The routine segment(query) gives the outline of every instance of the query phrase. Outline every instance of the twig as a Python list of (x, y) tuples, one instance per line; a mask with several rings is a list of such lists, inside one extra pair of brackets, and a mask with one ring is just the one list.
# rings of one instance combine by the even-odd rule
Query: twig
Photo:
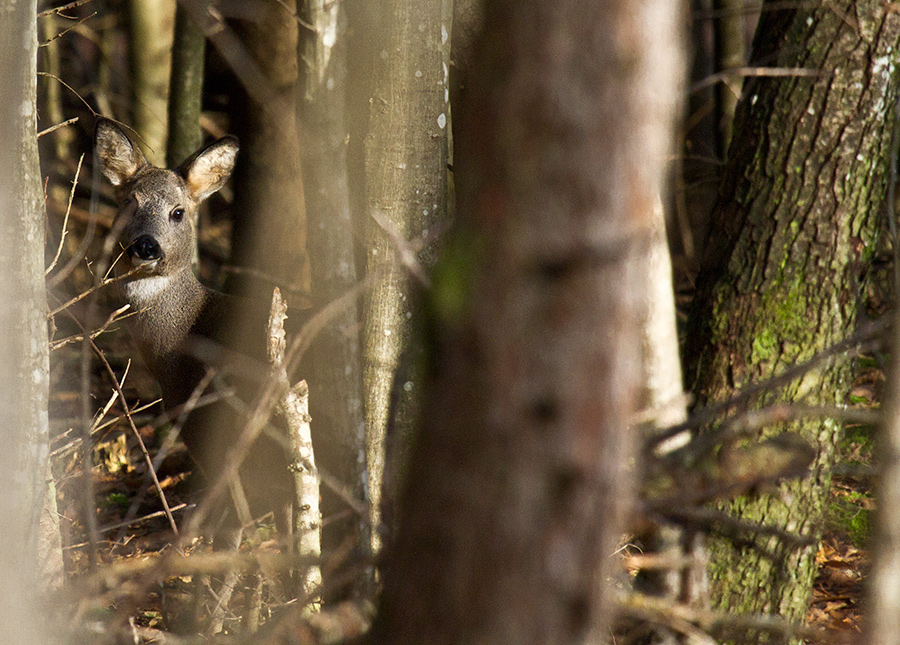
[[(276, 404), (279, 392), (273, 383), (269, 387), (265, 387), (239, 437), (229, 454), (221, 470), (192, 516), (184, 536), (189, 538), (196, 535), (214, 506), (237, 473), (250, 448), (262, 431)], [(310, 318), (292, 341), (285, 357), (288, 373), (293, 373), (314, 338), (329, 321), (371, 286), (377, 274), (373, 272), (345, 294), (331, 302)]]
[(277, 3), (303, 28), (314, 33), (318, 33), (316, 26), (302, 19), (299, 14), (283, 0), (276, 0)]
[(856, 349), (864, 343), (881, 335), (891, 327), (893, 321), (886, 318), (862, 325), (857, 333), (823, 350), (805, 362), (786, 369), (782, 372), (759, 383), (749, 385), (725, 401), (714, 403), (694, 412), (687, 420), (662, 431), (647, 440), (645, 449), (651, 450), (669, 438), (685, 431), (705, 426), (735, 408), (748, 404), (756, 397), (764, 393), (775, 390), (786, 385), (820, 366), (827, 361), (841, 354)]
[(61, 236), (55, 255), (49, 266), (45, 270), (45, 276), (49, 274), (55, 267), (60, 257), (67, 233), (67, 225), (75, 192), (83, 162), (84, 155), (83, 152), (79, 159), (66, 210), (62, 227)]
[[(273, 291), (273, 296), (268, 325), (268, 356), (272, 369), (272, 378), (281, 393), (279, 405), (288, 427), (291, 463), (297, 504), (297, 515), (294, 521), (295, 545), (291, 545), (291, 552), (296, 548), (299, 555), (317, 559), (321, 556), (321, 536), (322, 518), (319, 505), (320, 483), (315, 461), (310, 429), (309, 404), (309, 392), (306, 380), (290, 386), (285, 360), (285, 339), (284, 322), (287, 317), (287, 306), (277, 286)], [(310, 597), (322, 587), (321, 569), (317, 566), (310, 566), (300, 575), (300, 590), (303, 595)]]
[[(131, 526), (137, 524), (166, 515), (166, 510), (151, 513), (138, 518), (127, 519), (124, 521), (114, 524), (98, 528), (100, 533), (108, 532), (120, 528)], [(187, 509), (193, 506), (183, 503), (170, 508), (170, 512), (174, 513), (181, 510)]]
[(78, 20), (75, 24), (70, 26), (54, 36), (43, 42), (39, 44), (39, 47), (45, 47), (57, 39), (60, 38), (86, 21), (98, 14), (95, 12), (83, 18)]
[[(116, 322), (123, 320), (128, 317), (135, 315), (136, 312), (131, 312), (124, 316), (118, 317), (131, 307), (127, 304), (122, 307), (112, 312), (103, 325), (90, 333), (90, 338), (94, 339), (103, 333), (106, 332), (110, 325)], [(84, 335), (75, 335), (50, 342), (50, 351), (54, 351), (66, 345), (84, 340)]]
[[(279, 280), (270, 274), (252, 267), (248, 267), (228, 265), (221, 265), (220, 270), (225, 273), (248, 276), (259, 280), (266, 283), (270, 287), (277, 287), (286, 291), (291, 294), (303, 293), (304, 289), (301, 284), (289, 284)], [(301, 307), (306, 303), (301, 303)]]
[(154, 468), (153, 463), (142, 437), (135, 424), (129, 407), (125, 398), (124, 393), (114, 371), (108, 362), (103, 353), (92, 340), (88, 340), (103, 364), (113, 383), (114, 387), (119, 394), (123, 408), (131, 429), (138, 443), (148, 467), (149, 471), (158, 494), (167, 518), (175, 535), (178, 536), (178, 529), (173, 517), (164, 492), (159, 481)]
[(72, 305), (83, 299), (87, 296), (101, 288), (115, 282), (123, 280), (133, 275), (144, 268), (138, 265), (127, 272), (113, 278), (108, 278), (101, 281), (59, 307), (53, 310), (48, 314), (48, 318), (52, 318), (57, 314), (65, 310)]
[(38, 13), (36, 17), (41, 18), (54, 14), (60, 14), (60, 12), (79, 7), (92, 1), (93, 0), (76, 0), (74, 1), (59, 7), (49, 9)]
[(204, 554), (193, 554), (189, 557), (177, 552), (170, 552), (163, 556), (121, 560), (107, 566), (102, 570), (71, 585), (70, 589), (78, 596), (93, 596), (97, 589), (115, 589), (121, 580), (141, 576), (146, 583), (163, 581), (168, 577), (201, 574), (219, 574), (234, 570), (245, 572), (286, 570), (293, 566), (308, 564), (309, 560), (294, 556), (260, 551), (254, 552), (218, 551)]
[(817, 543), (818, 539), (814, 536), (791, 533), (779, 528), (760, 524), (750, 521), (738, 519), (726, 513), (715, 509), (703, 507), (673, 507), (671, 499), (661, 504), (647, 503), (654, 513), (680, 523), (690, 522), (696, 526), (701, 526), (726, 537), (741, 538), (748, 534), (775, 537), (784, 543), (796, 546), (809, 546)]
[(61, 128), (66, 127), (75, 123), (79, 120), (79, 117), (74, 117), (50, 127), (42, 131), (37, 134), (37, 138), (41, 138), (43, 136), (51, 133)]
[[(152, 465), (154, 471), (158, 470), (163, 461), (177, 440), (188, 414), (205, 404), (203, 395), (215, 375), (215, 369), (209, 369), (194, 389), (187, 401), (177, 409), (165, 412), (153, 422), (154, 428), (159, 428), (165, 423), (172, 421), (172, 428), (162, 445), (159, 449)], [(128, 522), (135, 517), (145, 497), (146, 481), (150, 476), (149, 471), (145, 476), (145, 485), (141, 487), (140, 492), (132, 502), (126, 514), (125, 521)], [(116, 537), (117, 541), (123, 538), (122, 532)], [(172, 419), (171, 415), (177, 412), (179, 417)], [(213, 399), (214, 395), (205, 398)]]
[(830, 419), (874, 425), (880, 423), (882, 416), (878, 410), (847, 408), (841, 408), (833, 406), (812, 406), (793, 403), (780, 403), (763, 408), (744, 412), (724, 422), (718, 427), (695, 436), (687, 445), (671, 454), (681, 461), (695, 459), (708, 453), (726, 439), (754, 432), (775, 424), (811, 418)]
[(749, 3), (737, 9), (732, 8), (700, 11), (695, 10), (691, 12), (692, 18), (696, 20), (712, 20), (725, 17), (738, 16), (753, 15), (770, 11), (779, 11), (787, 9), (793, 9), (814, 8), (820, 6), (820, 0), (770, 0), (764, 3)]
[(631, 617), (650, 621), (687, 635), (713, 636), (720, 639), (730, 635), (745, 638), (750, 633), (762, 633), (784, 638), (786, 640), (800, 639), (823, 643), (849, 643), (854, 642), (850, 637), (821, 629), (802, 625), (786, 620), (778, 615), (766, 614), (727, 614), (671, 602), (652, 596), (636, 593), (620, 594), (616, 600), (621, 613)]
[[(53, 449), (50, 453), (51, 460), (55, 459), (71, 450), (78, 440), (76, 439)], [(120, 422), (125, 419), (125, 415), (123, 414), (112, 418), (100, 424), (93, 430), (94, 434), (99, 433), (107, 428)], [(157, 399), (148, 403), (139, 406), (131, 410), (132, 415), (136, 415), (152, 407), (161, 401), (161, 399)], [(73, 431), (71, 429), (57, 437), (54, 441), (56, 443), (65, 438)]]
[(820, 69), (802, 68), (747, 67), (740, 67), (726, 70), (708, 76), (702, 80), (690, 86), (689, 92), (694, 93), (721, 82), (726, 81), (734, 76), (747, 77), (823, 77), (828, 74)]
[(55, 75), (47, 72), (40, 72), (39, 70), (38, 75), (48, 77), (53, 79), (60, 83), (75, 95), (87, 108), (94, 117), (100, 116), (81, 95), (64, 81)]
[(175, 536), (179, 534), (178, 529), (170, 510), (165, 494), (160, 484), (154, 468), (152, 460), (132, 417), (132, 412), (128, 406), (126, 398), (116, 375), (103, 353), (90, 337), (86, 330), (71, 312), (66, 312), (86, 336), (85, 341), (89, 344), (104, 366), (112, 381), (114, 387), (119, 396), (130, 427), (138, 443), (149, 469), (153, 482)]
[(87, 230), (78, 247), (64, 267), (57, 273), (47, 278), (46, 284), (48, 291), (53, 289), (64, 281), (82, 260), (86, 251), (93, 239), (94, 233), (97, 226), (97, 222), (95, 217), (89, 217)]

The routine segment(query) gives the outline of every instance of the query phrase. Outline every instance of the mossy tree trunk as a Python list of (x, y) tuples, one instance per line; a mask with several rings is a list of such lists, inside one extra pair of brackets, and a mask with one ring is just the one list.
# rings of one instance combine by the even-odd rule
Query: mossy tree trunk
[[(736, 115), (732, 146), (698, 289), (698, 302), (687, 350), (699, 404), (724, 400), (740, 388), (762, 381), (810, 358), (853, 333), (859, 305), (859, 291), (884, 213), (893, 109), (898, 97), (897, 59), (900, 54), (900, 15), (887, 11), (881, 3), (842, 1), (812, 8), (763, 11), (753, 48), (753, 59), (772, 67), (802, 67), (821, 72), (814, 76), (748, 79)], [(711, 573), (714, 595), (721, 607), (740, 611), (765, 611), (800, 620), (806, 609), (814, 575), (814, 547), (797, 549), (774, 537), (749, 537), (756, 548), (737, 548), (724, 540), (713, 542)], [(738, 499), (728, 509), (737, 517), (776, 527), (790, 533), (817, 534), (841, 426), (836, 421), (793, 424), (819, 451), (808, 478), (783, 484), (778, 494)], [(759, 404), (777, 400), (842, 405), (851, 376), (851, 365), (841, 360), (760, 399)]]

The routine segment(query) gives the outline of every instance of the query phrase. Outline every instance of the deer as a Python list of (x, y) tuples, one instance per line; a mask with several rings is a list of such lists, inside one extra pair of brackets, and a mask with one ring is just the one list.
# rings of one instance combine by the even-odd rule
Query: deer
[[(151, 166), (139, 148), (115, 122), (101, 117), (95, 127), (95, 153), (102, 172), (114, 188), (119, 217), (125, 220), (120, 242), (133, 268), (124, 277), (124, 299), (136, 313), (130, 320), (130, 333), (146, 365), (161, 387), (164, 409), (173, 416), (184, 410), (209, 374), (210, 368), (227, 370), (227, 361), (220, 358), (240, 352), (265, 361), (265, 318), (261, 320), (250, 347), (229, 337), (222, 322), (235, 317), (242, 301), (204, 286), (193, 272), (192, 257), (197, 235), (195, 215), (200, 204), (225, 185), (234, 168), (239, 148), (237, 137), (226, 136), (197, 151), (174, 170)], [(291, 505), (295, 503), (293, 481), (284, 444), (265, 432), (254, 443), (238, 474), (251, 515), (258, 516), (273, 510), (279, 535), (291, 535)], [(226, 400), (188, 411), (179, 434), (204, 480), (212, 481), (224, 462), (227, 450), (237, 442), (244, 425), (242, 415)], [(240, 540), (240, 525), (233, 507), (222, 512), (227, 518), (222, 528), (214, 531), (213, 548), (235, 548)], [(234, 378), (241, 398), (252, 401), (256, 394), (252, 378)]]

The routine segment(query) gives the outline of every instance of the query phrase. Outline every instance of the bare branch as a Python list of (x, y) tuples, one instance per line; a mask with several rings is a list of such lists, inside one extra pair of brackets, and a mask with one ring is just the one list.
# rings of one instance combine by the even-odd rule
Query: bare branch
[(709, 76), (690, 86), (689, 92), (694, 93), (721, 82), (725, 82), (734, 77), (821, 77), (827, 75), (820, 69), (796, 68), (743, 67), (742, 67), (729, 69)]
[(66, 127), (75, 123), (79, 120), (79, 117), (74, 117), (50, 127), (38, 133), (36, 137), (40, 138), (45, 135), (49, 134), (61, 128)]
[(55, 267), (60, 257), (67, 233), (67, 225), (75, 192), (80, 174), (84, 157), (83, 153), (79, 159), (68, 202), (63, 222), (60, 240), (54, 257), (50, 264), (45, 270), (45, 276), (49, 274)]
[(69, 3), (58, 7), (45, 10), (38, 13), (36, 17), (41, 18), (56, 14), (58, 15), (65, 11), (87, 4), (93, 0), (76, 0)]

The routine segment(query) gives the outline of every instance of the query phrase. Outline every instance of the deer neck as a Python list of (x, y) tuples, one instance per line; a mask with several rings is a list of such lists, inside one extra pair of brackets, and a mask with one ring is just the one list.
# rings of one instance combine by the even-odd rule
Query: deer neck
[(154, 372), (160, 372), (177, 357), (185, 340), (190, 334), (208, 298), (206, 289), (197, 279), (189, 266), (171, 275), (154, 275), (139, 278), (125, 283), (126, 300), (137, 314), (132, 318), (133, 334), (137, 340), (142, 355)]

